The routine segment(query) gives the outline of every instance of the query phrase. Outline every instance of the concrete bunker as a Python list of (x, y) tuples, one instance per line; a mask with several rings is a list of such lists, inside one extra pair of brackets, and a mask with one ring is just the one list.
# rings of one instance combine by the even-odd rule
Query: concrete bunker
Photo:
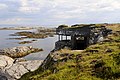
[(55, 49), (61, 49), (65, 47), (67, 47), (73, 50), (81, 50), (86, 49), (89, 45), (94, 44), (98, 42), (105, 37), (109, 34), (112, 30), (105, 28), (105, 26), (99, 26), (99, 27), (94, 25), (94, 24), (90, 25), (76, 25), (69, 27), (63, 26), (59, 27), (56, 29), (56, 33), (58, 36), (58, 40), (55, 44)]

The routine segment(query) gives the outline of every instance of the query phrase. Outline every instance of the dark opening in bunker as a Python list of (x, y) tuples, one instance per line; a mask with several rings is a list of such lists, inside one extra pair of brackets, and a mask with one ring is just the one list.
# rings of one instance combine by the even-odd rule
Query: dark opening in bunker
[(88, 45), (87, 46), (88, 41), (87, 43), (87, 38), (85, 37), (76, 37), (74, 41), (74, 45), (73, 49), (76, 50), (82, 50), (86, 49)]

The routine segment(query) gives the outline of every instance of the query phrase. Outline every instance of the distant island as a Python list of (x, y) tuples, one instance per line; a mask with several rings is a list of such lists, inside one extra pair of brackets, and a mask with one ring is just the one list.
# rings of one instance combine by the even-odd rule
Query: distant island
[(29, 27), (3, 27), (5, 28), (0, 28), (0, 30), (28, 30), (33, 29), (35, 28)]

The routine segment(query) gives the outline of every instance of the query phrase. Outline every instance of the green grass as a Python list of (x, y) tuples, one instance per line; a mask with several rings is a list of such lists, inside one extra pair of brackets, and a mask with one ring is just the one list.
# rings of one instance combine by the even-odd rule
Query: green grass
[[(44, 69), (41, 67), (35, 71), (34, 72), (30, 72), (24, 75), (20, 80), (120, 80), (120, 44), (119, 39), (120, 41), (120, 36), (118, 35), (116, 36), (112, 34), (107, 38), (111, 38), (113, 40), (110, 42), (106, 42), (100, 43), (93, 45), (89, 46), (88, 48), (83, 51), (75, 51), (71, 50), (63, 49), (59, 51), (57, 51), (58, 55), (67, 53), (69, 54), (73, 54), (72, 58), (65, 61), (61, 60), (62, 59), (67, 57), (67, 56), (62, 57), (62, 58), (59, 55), (58, 59), (59, 58), (57, 62), (55, 63), (51, 61), (50, 63), (46, 65), (49, 68), (45, 69)], [(115, 41), (118, 40), (117, 42)]]

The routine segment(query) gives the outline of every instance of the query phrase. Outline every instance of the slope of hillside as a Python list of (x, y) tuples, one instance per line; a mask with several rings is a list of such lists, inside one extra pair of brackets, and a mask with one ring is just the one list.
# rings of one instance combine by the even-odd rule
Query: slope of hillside
[(109, 26), (107, 27), (114, 29), (113, 34), (109, 35), (104, 42), (98, 43), (94, 45), (89, 46), (88, 48), (82, 51), (80, 51), (64, 49), (54, 52), (52, 52), (48, 55), (46, 59), (40, 67), (36, 71), (29, 73), (25, 74), (20, 80), (116, 80), (114, 79), (119, 80), (120, 78), (120, 30), (119, 26), (115, 27), (116, 28), (115, 30), (113, 25), (113, 27)]

